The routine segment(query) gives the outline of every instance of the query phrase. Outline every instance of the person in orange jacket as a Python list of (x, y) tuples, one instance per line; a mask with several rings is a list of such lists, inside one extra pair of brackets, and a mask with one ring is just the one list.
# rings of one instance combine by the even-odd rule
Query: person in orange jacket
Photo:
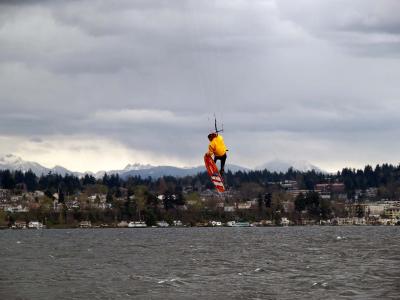
[(227, 156), (226, 153), (228, 151), (225, 145), (223, 137), (220, 134), (216, 133), (212, 133), (208, 135), (209, 142), (210, 141), (207, 154), (211, 156), (212, 158), (212, 155), (215, 163), (218, 160), (222, 161), (221, 162), (220, 172), (221, 176), (224, 174), (224, 168)]

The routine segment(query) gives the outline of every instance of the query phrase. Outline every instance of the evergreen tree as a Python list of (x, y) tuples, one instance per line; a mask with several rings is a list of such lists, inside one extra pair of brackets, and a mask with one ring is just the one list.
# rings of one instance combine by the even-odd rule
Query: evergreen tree
[(295, 201), (295, 210), (299, 212), (300, 212), (306, 209), (307, 205), (307, 202), (305, 197), (303, 193), (300, 193), (300, 194), (296, 196)]
[(1, 187), (5, 189), (14, 189), (16, 184), (15, 180), (12, 173), (8, 170), (3, 170), (1, 176)]

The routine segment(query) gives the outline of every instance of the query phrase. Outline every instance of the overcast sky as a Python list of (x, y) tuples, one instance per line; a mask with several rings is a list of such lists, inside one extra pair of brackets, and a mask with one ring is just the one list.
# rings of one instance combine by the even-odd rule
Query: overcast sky
[(0, 1), (0, 155), (11, 153), (47, 166), (62, 165), (75, 171), (118, 169), (135, 162), (159, 165), (200, 166), (208, 145), (207, 134), (213, 129), (214, 113), (224, 125), (224, 137), (230, 151), (228, 162), (253, 168), (273, 159), (292, 160), (307, 160), (328, 171), (335, 171), (346, 166), (358, 167), (385, 162), (397, 164), (400, 160), (400, 1), (396, 0), (224, 0), (155, 1), (151, 0), (81, 1), (11, 1)]

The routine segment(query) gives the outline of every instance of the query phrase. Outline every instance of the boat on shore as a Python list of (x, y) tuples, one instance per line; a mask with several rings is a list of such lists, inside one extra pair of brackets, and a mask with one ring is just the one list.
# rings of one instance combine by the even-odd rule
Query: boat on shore
[(225, 224), (229, 227), (252, 227), (253, 225), (251, 223), (247, 222), (242, 222), (230, 221)]
[(36, 221), (32, 221), (28, 223), (28, 228), (31, 229), (42, 229), (46, 227), (40, 222)]
[(128, 223), (128, 228), (142, 228), (147, 227), (146, 223), (143, 221), (132, 221)]
[(157, 223), (157, 227), (169, 227), (169, 223), (168, 223), (165, 221), (158, 221)]

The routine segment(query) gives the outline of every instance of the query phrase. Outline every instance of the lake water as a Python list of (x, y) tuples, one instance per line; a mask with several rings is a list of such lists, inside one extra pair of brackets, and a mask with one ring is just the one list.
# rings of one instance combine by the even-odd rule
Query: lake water
[(102, 229), (44, 230), (0, 230), (0, 299), (304, 299), (400, 299), (400, 227), (355, 227), (348, 227), (191, 228)]

